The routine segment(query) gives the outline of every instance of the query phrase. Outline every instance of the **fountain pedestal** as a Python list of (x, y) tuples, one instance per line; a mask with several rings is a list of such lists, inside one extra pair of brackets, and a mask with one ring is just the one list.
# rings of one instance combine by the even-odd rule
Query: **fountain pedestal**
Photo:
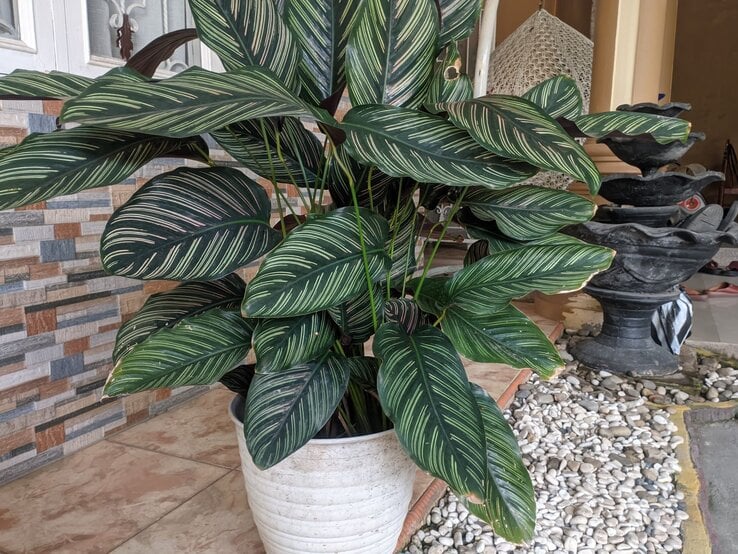
[(658, 345), (651, 337), (651, 317), (655, 310), (664, 303), (674, 300), (680, 295), (676, 288), (664, 293), (649, 293), (627, 292), (588, 286), (584, 290), (599, 301), (603, 310), (603, 323), (601, 332), (597, 337), (580, 341), (573, 347), (573, 354), (577, 359), (586, 361), (586, 365), (593, 369), (624, 373), (632, 372), (645, 376), (659, 376), (671, 374), (678, 370), (678, 357), (672, 354), (667, 347)]

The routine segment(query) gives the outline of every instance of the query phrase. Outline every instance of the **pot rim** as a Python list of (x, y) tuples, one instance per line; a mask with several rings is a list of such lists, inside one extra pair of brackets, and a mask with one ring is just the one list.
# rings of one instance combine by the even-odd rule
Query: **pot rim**
[[(309, 440), (307, 444), (324, 445), (340, 444), (341, 445), (372, 440), (376, 440), (389, 435), (396, 434), (394, 428), (385, 431), (352, 437), (334, 438), (330, 439), (320, 438), (314, 438)], [(243, 429), (243, 422), (237, 418), (235, 413), (236, 407), (239, 403), (245, 402), (245, 399), (239, 394), (235, 394), (234, 398), (230, 401), (228, 412), (231, 419), (238, 428)]]

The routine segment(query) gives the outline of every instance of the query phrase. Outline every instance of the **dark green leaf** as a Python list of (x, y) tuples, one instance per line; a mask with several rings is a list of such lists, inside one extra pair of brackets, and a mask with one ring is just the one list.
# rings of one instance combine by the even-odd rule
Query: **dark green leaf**
[(321, 217), (317, 217), (298, 227), (276, 248), (265, 258), (257, 274), (249, 284), (242, 308), (243, 313), (251, 317), (286, 317), (307, 314), (334, 306), (360, 293), (367, 285), (358, 225), (362, 228), (370, 277), (376, 282), (385, 275), (389, 262), (384, 247), (388, 234), (388, 225), (385, 219), (361, 207), (358, 220), (353, 208), (341, 208)]
[(473, 98), (473, 86), (469, 76), (461, 72), (462, 65), (461, 58), (455, 43), (453, 43), (448, 46), (443, 60), (436, 63), (428, 95), (428, 102), (434, 103), (443, 102), (451, 102), (467, 100)]
[(442, 45), (454, 41), (459, 41), (469, 36), (472, 32), (479, 18), (481, 12), (482, 4), (482, 0), (438, 0), (437, 4), (440, 10), (441, 18), (441, 33), (438, 43)]
[(241, 365), (228, 372), (221, 377), (219, 381), (230, 390), (244, 397), (248, 394), (248, 391), (255, 375), (255, 364), (249, 364), (247, 365)]
[(551, 117), (555, 119), (561, 117), (573, 119), (581, 115), (583, 108), (583, 100), (576, 82), (568, 76), (561, 75), (545, 80), (526, 92), (523, 97), (537, 105)]
[(619, 111), (612, 111), (578, 116), (573, 120), (578, 129), (587, 136), (599, 139), (614, 134), (620, 134), (628, 136), (649, 135), (660, 144), (668, 144), (675, 141), (686, 142), (691, 128), (691, 123), (682, 119), (653, 114)]
[(446, 481), (454, 490), (479, 502), (483, 497), (485, 473), (484, 440), (481, 418), (462, 364), (448, 339), (438, 330), (432, 327), (421, 327), (409, 336), (400, 325), (387, 323), (380, 327), (374, 339), (374, 353), (381, 361), (378, 382), (378, 390), (383, 409), (394, 423), (397, 434), (402, 446), (419, 467), (433, 475)]
[(76, 96), (93, 83), (93, 79), (85, 77), (57, 71), (52, 71), (48, 73), (23, 69), (17, 69), (7, 75), (0, 77), (0, 100), (5, 99), (21, 100), (26, 99), (64, 99)]
[(210, 280), (225, 275), (265, 254), (279, 242), (281, 235), (270, 226), (271, 204), (263, 188), (239, 171), (224, 167), (194, 169), (185, 167), (157, 176), (148, 182), (111, 216), (101, 238), (101, 256), (104, 267), (112, 274), (141, 279)]
[[(367, 287), (361, 293), (338, 305), (328, 308), (328, 313), (340, 330), (342, 335), (342, 342), (345, 346), (350, 343), (355, 344), (361, 344), (374, 334), (375, 329), (373, 323), (371, 298)], [(383, 301), (382, 290), (375, 285), (374, 292), (374, 317), (380, 322), (383, 312)]]
[(171, 388), (179, 386), (212, 384), (247, 356), (250, 345), (252, 326), (236, 312), (214, 308), (201, 314), (186, 317), (170, 328), (164, 328), (150, 336), (119, 359), (108, 378), (103, 391), (105, 395), (114, 396), (158, 388)]
[(403, 298), (392, 298), (385, 303), (384, 314), (385, 321), (400, 325), (408, 334), (412, 334), (418, 326), (429, 324), (428, 317), (420, 308), (416, 302), (411, 299)]

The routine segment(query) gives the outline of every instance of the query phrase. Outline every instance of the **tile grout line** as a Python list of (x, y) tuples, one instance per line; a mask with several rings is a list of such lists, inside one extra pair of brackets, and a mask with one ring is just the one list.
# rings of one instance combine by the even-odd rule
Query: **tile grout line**
[(155, 520), (114, 546), (108, 552), (109, 554), (113, 552), (138, 536), (142, 533), (158, 523), (166, 517), (183, 506), (195, 497), (228, 476), (234, 471), (238, 469), (231, 469), (231, 470), (220, 476), (190, 496), (185, 499), (179, 504), (159, 517)]
[(100, 442), (108, 442), (144, 451), (163, 455), (182, 460), (197, 463), (231, 471), (240, 467), (240, 464), (234, 467), (214, 463), (185, 457), (156, 450), (147, 448), (140, 446), (131, 444), (107, 438)]

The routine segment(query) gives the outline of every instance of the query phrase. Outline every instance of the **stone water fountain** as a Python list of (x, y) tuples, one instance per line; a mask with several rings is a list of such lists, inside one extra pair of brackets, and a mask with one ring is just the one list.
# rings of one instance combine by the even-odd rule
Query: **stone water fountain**
[[(703, 190), (709, 184), (723, 179), (723, 173), (685, 168), (660, 170), (663, 166), (676, 163), (696, 141), (705, 139), (703, 133), (691, 133), (686, 143), (677, 142), (661, 145), (650, 136), (607, 138), (603, 140), (618, 158), (641, 169), (641, 174), (615, 174), (604, 177), (599, 194), (613, 204), (599, 208), (594, 221), (568, 228), (567, 232), (587, 242), (613, 248), (617, 253), (610, 269), (595, 276), (584, 289), (602, 304), (604, 319), (601, 333), (597, 337), (579, 342), (572, 352), (578, 360), (590, 368), (652, 376), (668, 375), (679, 371), (678, 357), (651, 339), (651, 316), (659, 306), (679, 297), (679, 284), (693, 275), (715, 255), (722, 244), (736, 244), (738, 240), (738, 224), (727, 222), (723, 230), (694, 216), (685, 218), (678, 204)], [(689, 104), (672, 103), (664, 106), (645, 104), (619, 106), (620, 110), (675, 116), (690, 108)]]

